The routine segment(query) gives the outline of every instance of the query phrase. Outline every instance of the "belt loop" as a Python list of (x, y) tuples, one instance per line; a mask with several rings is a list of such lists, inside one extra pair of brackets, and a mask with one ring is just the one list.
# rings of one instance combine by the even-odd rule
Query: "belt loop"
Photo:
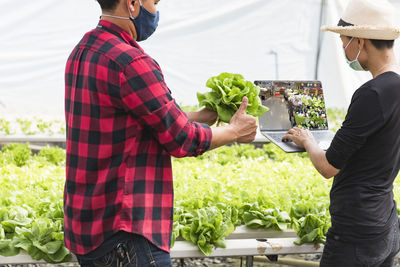
[(122, 267), (123, 262), (126, 256), (128, 259), (129, 264), (130, 262), (130, 258), (128, 254), (128, 252), (124, 243), (119, 243), (116, 248), (117, 258), (117, 265), (118, 267)]

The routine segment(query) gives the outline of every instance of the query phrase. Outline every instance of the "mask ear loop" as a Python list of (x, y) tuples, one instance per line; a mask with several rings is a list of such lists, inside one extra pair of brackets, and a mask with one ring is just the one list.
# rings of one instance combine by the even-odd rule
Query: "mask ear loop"
[[(131, 19), (135, 19), (133, 16), (129, 6), (131, 4), (128, 4), (128, 11)], [(142, 2), (143, 1), (139, 0), (140, 6), (141, 8), (142, 4)], [(131, 0), (127, 0), (129, 1)]]
[[(357, 61), (361, 52), (361, 48), (360, 47), (357, 55), (355, 59), (353, 60), (348, 60), (351, 62)], [(345, 49), (349, 46), (350, 42), (355, 38), (353, 36), (347, 45), (346, 45)]]
[(130, 6), (132, 2), (129, 0), (128, 1), (128, 8), (129, 16), (132, 20), (133, 17), (130, 9)]
[(345, 47), (344, 49), (345, 51), (350, 44), (354, 38), (353, 36)]
[[(346, 53), (345, 56), (347, 61), (349, 62), (353, 62), (357, 60), (358, 60), (358, 58), (361, 52), (361, 49), (359, 49), (359, 51), (355, 59), (354, 60), (350, 60), (348, 59)], [(351, 42), (354, 38), (353, 36), (345, 47), (344, 50), (345, 51), (350, 44)]]
[(352, 61), (354, 61), (358, 60), (359, 56), (361, 52), (361, 49), (359, 49), (359, 51), (357, 55), (355, 60)]
[(111, 15), (106, 14), (102, 14), (101, 17), (108, 17), (120, 19), (129, 20), (129, 17), (123, 17)]
[(128, 11), (130, 15), (130, 17), (124, 17), (112, 15), (106, 14), (102, 14), (100, 18), (103, 17), (108, 17), (120, 19), (129, 20), (132, 15), (128, 4)]

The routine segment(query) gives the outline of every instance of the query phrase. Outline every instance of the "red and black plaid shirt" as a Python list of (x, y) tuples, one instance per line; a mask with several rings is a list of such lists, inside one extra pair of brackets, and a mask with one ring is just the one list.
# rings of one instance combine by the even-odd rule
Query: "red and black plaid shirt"
[(97, 28), (86, 34), (72, 52), (67, 62), (65, 77), (65, 110), (67, 130), (67, 156), (66, 179), (64, 194), (65, 230), (65, 244), (71, 252), (82, 255), (87, 254), (99, 246), (107, 239), (120, 230), (142, 235), (161, 249), (169, 252), (173, 215), (173, 186), (171, 164), (171, 155), (176, 157), (195, 156), (204, 152), (209, 148), (212, 136), (211, 129), (206, 125), (189, 122), (187, 116), (174, 101), (165, 82), (159, 65), (143, 51), (129, 34), (110, 22), (101, 20)]

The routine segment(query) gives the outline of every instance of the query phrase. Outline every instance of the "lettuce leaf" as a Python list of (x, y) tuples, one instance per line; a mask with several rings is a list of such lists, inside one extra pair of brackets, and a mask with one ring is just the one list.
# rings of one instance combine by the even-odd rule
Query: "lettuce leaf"
[(243, 76), (239, 74), (235, 74), (224, 72), (217, 76), (212, 77), (207, 80), (206, 86), (212, 90), (203, 94), (198, 92), (197, 97), (200, 105), (217, 112), (220, 120), (224, 122), (228, 123), (239, 107), (244, 96), (248, 97), (249, 101), (246, 113), (255, 117), (260, 116), (270, 109), (262, 105), (259, 96), (260, 88), (251, 82), (245, 80)]

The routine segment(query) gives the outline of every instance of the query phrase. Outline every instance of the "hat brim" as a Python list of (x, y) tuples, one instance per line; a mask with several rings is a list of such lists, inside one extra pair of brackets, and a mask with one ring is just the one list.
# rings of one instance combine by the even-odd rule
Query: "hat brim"
[(342, 35), (359, 38), (379, 40), (394, 40), (400, 37), (400, 28), (396, 28), (384, 26), (380, 27), (364, 26), (323, 26), (320, 31), (329, 31), (337, 33)]

